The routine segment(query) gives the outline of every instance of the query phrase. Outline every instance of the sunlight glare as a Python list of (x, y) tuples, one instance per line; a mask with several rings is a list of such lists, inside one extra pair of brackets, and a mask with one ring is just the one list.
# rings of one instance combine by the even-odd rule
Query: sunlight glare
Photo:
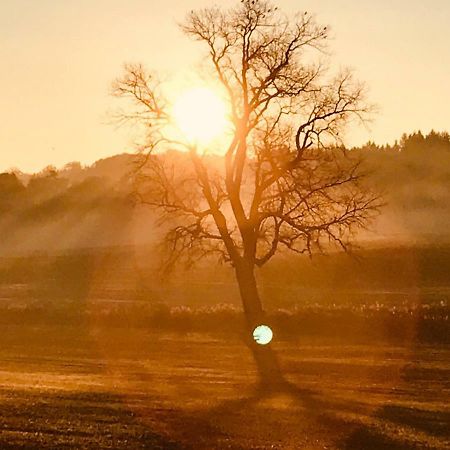
[(212, 90), (205, 87), (197, 87), (189, 90), (180, 95), (176, 101), (173, 108), (173, 116), (177, 126), (186, 138), (190, 141), (197, 144), (207, 144), (225, 132), (227, 126), (228, 120), (227, 108), (224, 102), (217, 93)]

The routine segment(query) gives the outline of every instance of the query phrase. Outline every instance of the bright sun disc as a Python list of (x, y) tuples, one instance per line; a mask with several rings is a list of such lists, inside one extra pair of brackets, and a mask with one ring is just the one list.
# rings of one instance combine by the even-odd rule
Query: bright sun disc
[(253, 333), (253, 337), (256, 342), (257, 343), (261, 345), (265, 345), (271, 342), (271, 341), (273, 337), (273, 333), (270, 327), (266, 325), (259, 325), (254, 329)]
[(202, 144), (207, 144), (225, 131), (227, 124), (227, 109), (225, 104), (218, 95), (213, 90), (202, 87), (198, 87), (185, 92), (178, 98), (173, 107), (173, 116), (178, 127), (185, 137), (190, 141)]

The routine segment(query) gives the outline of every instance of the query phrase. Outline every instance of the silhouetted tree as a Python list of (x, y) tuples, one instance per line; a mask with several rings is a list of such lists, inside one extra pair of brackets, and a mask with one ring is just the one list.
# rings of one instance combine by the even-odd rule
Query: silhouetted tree
[(56, 169), (52, 166), (48, 166), (42, 171), (36, 175), (32, 176), (29, 181), (27, 187), (27, 191), (29, 199), (32, 199), (33, 203), (37, 204), (57, 196), (64, 192), (68, 185), (68, 180), (60, 177)]
[(21, 200), (20, 197), (24, 192), (25, 188), (15, 173), (0, 173), (0, 213), (1, 215), (17, 207), (17, 203)]
[(15, 173), (0, 173), (0, 191), (2, 195), (7, 195), (16, 194), (24, 190), (24, 186)]
[[(171, 121), (170, 106), (163, 94), (162, 87), (141, 65), (127, 65), (123, 76), (113, 84), (114, 95), (131, 99), (134, 109), (120, 112), (119, 121), (136, 120), (144, 125), (146, 130), (145, 155), (137, 177), (137, 194), (143, 202), (159, 210), (161, 219), (171, 228), (166, 237), (170, 266), (184, 256), (191, 262), (209, 255), (217, 255), (234, 268), (248, 325), (248, 343), (254, 354), (263, 382), (280, 383), (282, 379), (277, 360), (270, 346), (261, 347), (252, 341), (251, 333), (255, 326), (267, 321), (258, 290), (255, 269), (264, 265), (282, 248), (297, 253), (321, 251), (330, 241), (347, 250), (353, 230), (364, 225), (377, 207), (376, 197), (361, 186), (360, 163), (348, 153), (336, 147), (341, 144), (340, 134), (351, 119), (363, 120), (370, 109), (366, 102), (363, 86), (355, 81), (348, 70), (330, 76), (324, 61), (328, 30), (317, 24), (310, 14), (298, 14), (292, 22), (267, 1), (243, 0), (239, 6), (227, 11), (211, 8), (191, 12), (181, 28), (190, 37), (204, 44), (213, 74), (225, 90), (231, 113), (232, 133), (222, 152), (223, 157), (214, 156), (190, 143), (172, 140), (166, 130)], [(184, 152), (166, 152), (170, 149)]]

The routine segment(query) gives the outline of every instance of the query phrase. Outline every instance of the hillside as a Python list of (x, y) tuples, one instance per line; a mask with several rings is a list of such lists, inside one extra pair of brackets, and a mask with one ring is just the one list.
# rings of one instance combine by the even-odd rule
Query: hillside
[[(137, 155), (122, 154), (99, 160), (91, 166), (84, 167), (74, 161), (59, 169), (50, 166), (36, 174), (24, 174), (16, 171), (0, 174), (0, 256), (28, 254), (38, 251), (53, 251), (122, 245), (142, 245), (156, 242), (162, 231), (155, 226), (155, 213), (135, 201), (133, 184)], [(363, 158), (363, 170), (367, 172), (367, 187), (380, 193), (385, 204), (375, 222), (371, 224), (368, 230), (360, 232), (357, 238), (363, 245), (423, 245), (449, 242), (450, 205), (450, 138), (448, 133), (431, 133), (424, 137), (420, 132), (405, 136), (392, 146), (380, 146), (370, 143), (362, 147), (343, 151), (343, 156)], [(210, 164), (220, 164), (220, 160), (216, 158)]]

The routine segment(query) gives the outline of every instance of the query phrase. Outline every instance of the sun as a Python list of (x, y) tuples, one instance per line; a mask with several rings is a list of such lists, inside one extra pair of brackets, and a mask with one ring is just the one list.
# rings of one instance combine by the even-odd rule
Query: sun
[(218, 93), (211, 89), (206, 87), (196, 87), (183, 92), (176, 100), (173, 107), (173, 117), (176, 125), (186, 139), (191, 143), (206, 145), (218, 137), (224, 134), (229, 123), (227, 106)]

